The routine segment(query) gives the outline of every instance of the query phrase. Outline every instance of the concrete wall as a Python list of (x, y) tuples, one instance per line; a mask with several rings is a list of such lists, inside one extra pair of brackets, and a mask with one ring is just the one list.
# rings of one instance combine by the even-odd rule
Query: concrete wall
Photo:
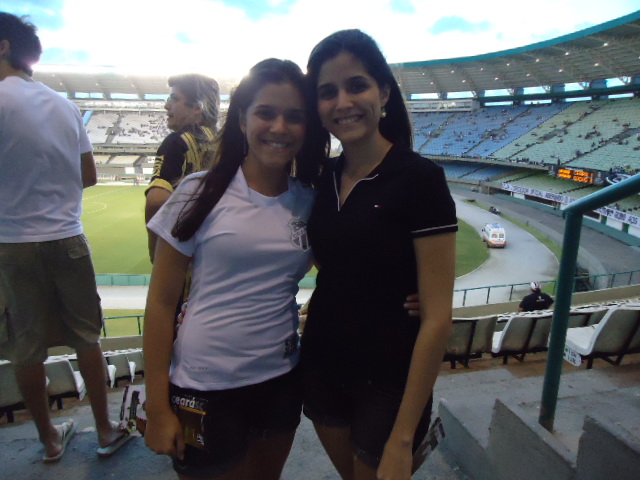
[(640, 446), (637, 439), (633, 437), (625, 427), (620, 425), (610, 425), (595, 418), (587, 417), (584, 424), (584, 432), (581, 438), (577, 462), (578, 468), (576, 480), (599, 480), (609, 478), (617, 480), (637, 480), (640, 476)]
[(498, 399), (495, 404), (491, 426), (487, 454), (490, 461), (497, 475), (496, 480), (541, 480), (574, 480), (575, 465), (572, 461), (571, 452), (549, 432), (533, 419), (513, 405), (508, 407)]

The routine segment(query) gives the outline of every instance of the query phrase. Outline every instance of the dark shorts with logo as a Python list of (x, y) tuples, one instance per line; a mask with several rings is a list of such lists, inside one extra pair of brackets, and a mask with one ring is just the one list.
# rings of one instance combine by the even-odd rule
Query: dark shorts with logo
[(215, 391), (203, 391), (181, 388), (171, 384), (170, 389), (170, 402), (185, 427), (186, 446), (185, 457), (183, 461), (174, 460), (174, 468), (179, 474), (195, 478), (213, 478), (229, 472), (241, 462), (246, 454), (252, 440), (266, 438), (295, 431), (300, 422), (302, 399), (299, 370), (295, 369), (279, 377), (257, 384), (232, 389)]

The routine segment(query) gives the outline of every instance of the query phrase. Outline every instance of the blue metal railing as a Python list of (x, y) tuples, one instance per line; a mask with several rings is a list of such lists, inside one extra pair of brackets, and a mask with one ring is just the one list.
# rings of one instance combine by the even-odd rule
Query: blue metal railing
[(563, 361), (564, 348), (574, 283), (573, 280), (576, 269), (577, 258), (583, 217), (585, 213), (620, 200), (640, 192), (640, 173), (615, 185), (610, 186), (572, 203), (564, 210), (565, 228), (558, 280), (558, 290), (552, 324), (547, 363), (542, 395), (539, 423), (549, 431), (553, 430), (554, 420)]

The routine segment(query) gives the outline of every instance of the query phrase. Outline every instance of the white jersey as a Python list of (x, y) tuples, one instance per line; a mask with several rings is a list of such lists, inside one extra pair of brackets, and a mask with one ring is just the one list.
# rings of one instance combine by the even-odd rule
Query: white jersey
[(193, 258), (192, 282), (188, 309), (173, 349), (171, 380), (177, 386), (202, 390), (221, 390), (259, 383), (286, 373), (298, 362), (298, 318), (296, 300), (299, 282), (310, 267), (311, 255), (306, 233), (306, 226), (316, 192), (290, 178), (288, 191), (277, 197), (267, 197), (249, 188), (240, 168), (225, 193), (194, 236), (186, 242), (180, 242), (171, 235), (171, 231), (185, 203), (197, 189), (205, 172), (196, 173), (186, 178), (148, 224), (149, 228), (183, 254)]
[(9, 76), (0, 82), (0, 243), (40, 242), (63, 239), (83, 233), (80, 221), (82, 194), (81, 154), (91, 151), (92, 147), (83, 124), (78, 107), (49, 88), (37, 82), (30, 82), (16, 76)]

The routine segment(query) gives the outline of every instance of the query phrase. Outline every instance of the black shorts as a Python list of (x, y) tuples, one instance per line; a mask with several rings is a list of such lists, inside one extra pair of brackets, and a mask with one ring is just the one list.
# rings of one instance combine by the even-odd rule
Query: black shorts
[[(383, 386), (371, 380), (354, 381), (349, 383), (340, 383), (322, 379), (316, 376), (305, 374), (303, 382), (304, 386), (304, 402), (303, 411), (306, 416), (315, 423), (330, 427), (351, 428), (351, 443), (354, 455), (366, 464), (374, 468), (378, 467), (387, 441), (390, 435), (398, 413), (403, 394), (401, 390)], [(414, 434), (413, 450), (414, 454), (426, 436), (430, 422), (433, 397), (430, 397)]]
[(191, 389), (184, 389), (171, 384), (170, 389), (170, 402), (185, 427), (186, 452), (183, 461), (174, 460), (174, 469), (180, 474), (196, 478), (210, 478), (223, 475), (238, 465), (243, 459), (248, 449), (250, 440), (258, 438), (263, 438), (295, 431), (300, 422), (302, 400), (300, 380), (300, 375), (297, 368), (284, 375), (258, 384), (225, 390), (204, 392)]

